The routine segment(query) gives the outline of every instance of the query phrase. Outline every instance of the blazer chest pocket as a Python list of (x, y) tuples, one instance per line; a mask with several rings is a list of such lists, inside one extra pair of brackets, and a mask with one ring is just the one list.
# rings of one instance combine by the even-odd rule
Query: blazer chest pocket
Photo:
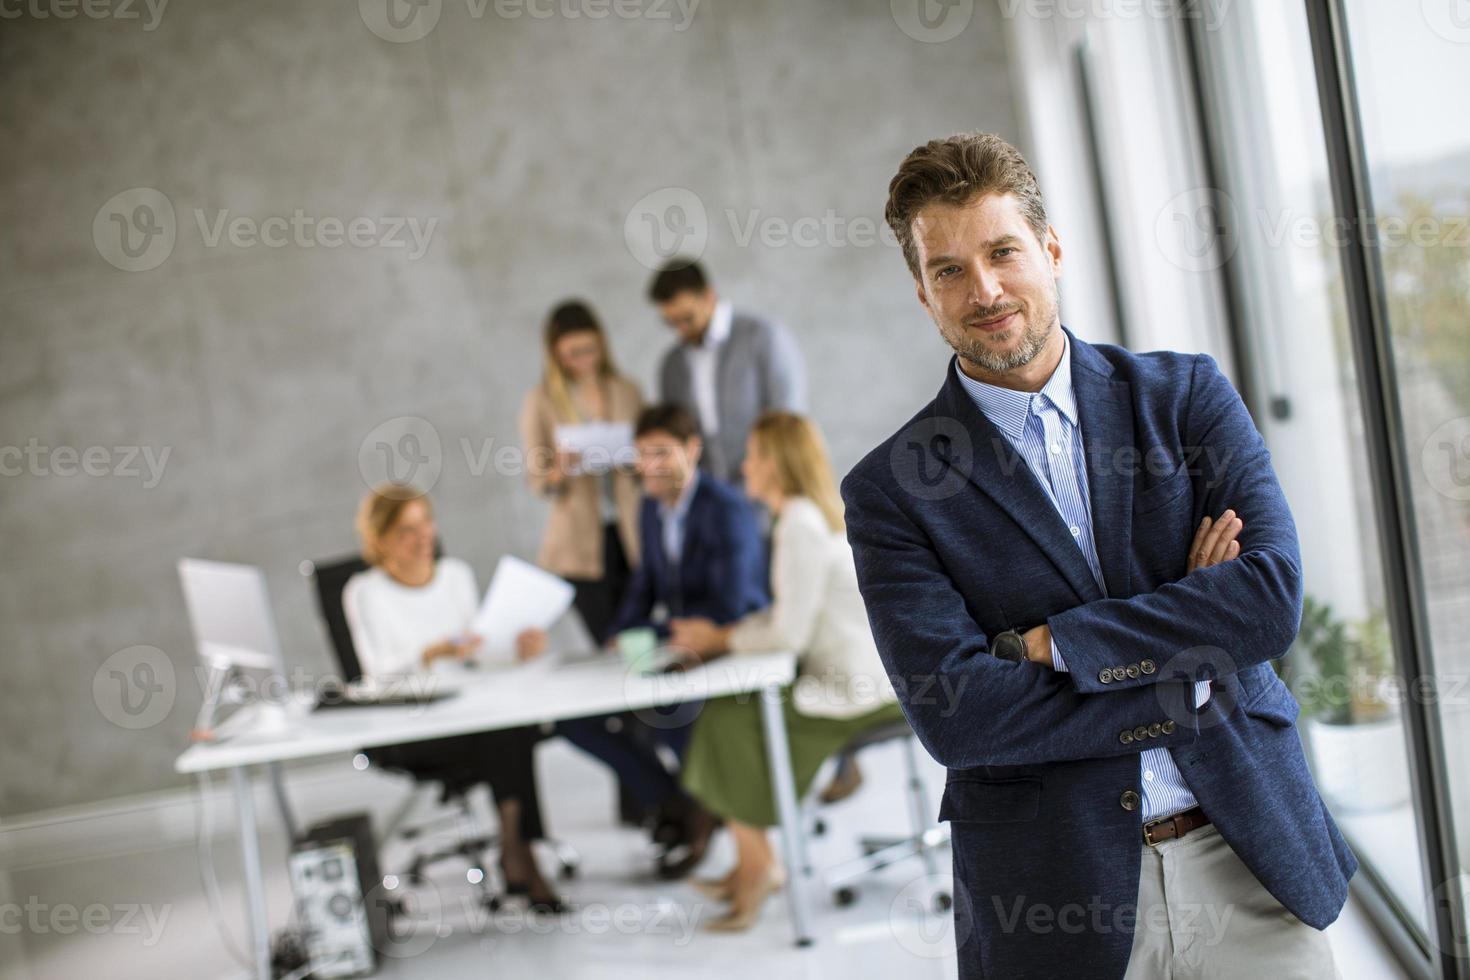
[(1036, 779), (984, 780), (966, 778), (949, 780), (945, 787), (938, 817), (939, 821), (986, 823), (998, 823), (1028, 821), (1036, 818), (1039, 808), (1041, 781)]
[[(1172, 503), (1192, 488), (1191, 475), (1187, 466), (1181, 465), (1179, 468), (1159, 482), (1139, 492), (1134, 499), (1134, 512), (1139, 515), (1151, 513)], [(1182, 547), (1188, 547), (1186, 542)]]

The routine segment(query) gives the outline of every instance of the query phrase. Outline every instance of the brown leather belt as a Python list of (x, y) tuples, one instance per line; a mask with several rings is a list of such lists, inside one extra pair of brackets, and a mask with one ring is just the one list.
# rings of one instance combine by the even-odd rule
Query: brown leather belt
[(1155, 846), (1165, 841), (1183, 837), (1192, 831), (1211, 824), (1210, 820), (1198, 805), (1172, 816), (1147, 823), (1142, 828), (1144, 842), (1150, 846)]

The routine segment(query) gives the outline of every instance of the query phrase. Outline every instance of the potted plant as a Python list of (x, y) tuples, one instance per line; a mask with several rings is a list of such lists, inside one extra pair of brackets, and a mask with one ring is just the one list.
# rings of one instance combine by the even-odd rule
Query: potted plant
[(1377, 611), (1361, 622), (1349, 623), (1337, 617), (1330, 605), (1308, 596), (1292, 658), (1299, 669), (1303, 659), (1312, 666), (1311, 674), (1296, 670), (1297, 680), (1293, 688), (1307, 718), (1307, 740), (1319, 789), (1335, 809), (1357, 813), (1389, 809), (1406, 803), (1409, 797), (1406, 748), (1402, 724), (1387, 694), (1393, 675), (1393, 658), (1385, 617)]

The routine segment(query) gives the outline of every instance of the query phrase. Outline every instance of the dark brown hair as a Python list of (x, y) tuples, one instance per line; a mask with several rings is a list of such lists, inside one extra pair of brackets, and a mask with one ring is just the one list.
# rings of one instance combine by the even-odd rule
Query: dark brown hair
[(667, 302), (684, 291), (702, 292), (708, 288), (708, 280), (701, 266), (694, 259), (676, 258), (665, 264), (657, 273), (651, 282), (648, 294), (651, 301), (659, 304)]
[(1037, 179), (1024, 157), (1016, 148), (994, 133), (973, 132), (932, 140), (908, 153), (890, 184), (885, 219), (899, 241), (910, 270), (916, 279), (920, 277), (919, 260), (911, 229), (913, 219), (924, 206), (937, 201), (962, 206), (985, 194), (1014, 194), (1018, 199), (1023, 213), (1039, 242), (1045, 242), (1048, 220)]
[(635, 426), (635, 439), (657, 432), (668, 434), (684, 443), (701, 434), (691, 414), (684, 407), (674, 404), (657, 404), (644, 409), (638, 417)]

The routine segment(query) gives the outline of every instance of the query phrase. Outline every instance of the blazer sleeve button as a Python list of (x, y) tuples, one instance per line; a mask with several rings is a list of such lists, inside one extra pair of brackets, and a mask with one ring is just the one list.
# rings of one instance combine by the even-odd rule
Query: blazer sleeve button
[(1133, 732), (1129, 730), (1124, 730), (1119, 734), (1119, 739), (1122, 744), (1131, 744), (1134, 740)]
[(1147, 726), (1137, 726), (1132, 732), (1134, 739), (1140, 741), (1148, 737), (1149, 733)]
[(1126, 679), (1126, 670), (1122, 667), (1115, 667), (1111, 669), (1111, 676), (1114, 681), (1122, 681)]
[(1155, 662), (1149, 659), (1144, 659), (1139, 664), (1140, 671), (1144, 674), (1153, 674), (1156, 670), (1156, 666)]
[(1176, 729), (1176, 724), (1172, 719), (1164, 721), (1161, 725), (1161, 730), (1163, 734), (1168, 735), (1173, 733)]
[(1156, 737), (1160, 735), (1162, 730), (1162, 726), (1161, 723), (1155, 722), (1148, 726), (1148, 733), (1150, 737)]
[(1112, 679), (1111, 671), (1107, 668), (1103, 668), (1099, 673), (1099, 681), (1105, 684), (1110, 683)]
[(1140, 677), (1141, 673), (1140, 667), (1136, 664), (1131, 664), (1126, 669), (1127, 678), (1136, 679)]

